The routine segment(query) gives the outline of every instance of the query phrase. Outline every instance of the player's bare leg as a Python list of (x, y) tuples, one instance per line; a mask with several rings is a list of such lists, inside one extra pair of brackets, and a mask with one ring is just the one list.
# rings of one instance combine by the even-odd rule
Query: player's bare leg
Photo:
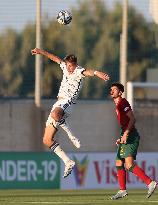
[(71, 160), (70, 159), (66, 154), (61, 148), (58, 142), (54, 140), (55, 135), (57, 131), (57, 128), (59, 124), (60, 119), (62, 116), (62, 112), (64, 111), (60, 108), (58, 108), (54, 110), (49, 117), (49, 124), (46, 126), (44, 135), (43, 139), (43, 143), (47, 146), (56, 154), (62, 159), (65, 165), (64, 177), (66, 177), (70, 174), (72, 170), (75, 165), (75, 162)]

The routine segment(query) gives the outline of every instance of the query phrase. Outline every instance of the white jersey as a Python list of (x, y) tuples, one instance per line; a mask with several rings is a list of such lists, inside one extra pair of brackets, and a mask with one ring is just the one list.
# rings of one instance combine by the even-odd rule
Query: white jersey
[(68, 73), (65, 62), (61, 62), (60, 65), (61, 70), (62, 68), (63, 74), (63, 78), (61, 82), (61, 84), (59, 90), (58, 97), (62, 97), (62, 98), (70, 100), (73, 102), (75, 102), (79, 94), (83, 84), (83, 79), (85, 76), (84, 77), (83, 72), (85, 69), (80, 66), (77, 66), (72, 74)]

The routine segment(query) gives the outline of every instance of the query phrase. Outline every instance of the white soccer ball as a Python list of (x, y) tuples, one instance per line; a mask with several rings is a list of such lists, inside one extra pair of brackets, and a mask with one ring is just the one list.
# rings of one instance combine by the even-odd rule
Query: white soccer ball
[(72, 16), (70, 12), (66, 10), (62, 10), (58, 13), (57, 17), (57, 21), (61, 24), (66, 25), (70, 23), (72, 19)]

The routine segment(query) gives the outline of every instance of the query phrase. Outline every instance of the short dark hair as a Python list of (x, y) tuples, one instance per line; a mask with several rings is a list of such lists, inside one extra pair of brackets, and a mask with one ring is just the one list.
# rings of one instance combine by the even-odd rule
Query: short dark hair
[(75, 55), (71, 54), (69, 55), (68, 55), (64, 58), (64, 62), (69, 61), (67, 62), (73, 63), (77, 63), (77, 57)]
[(124, 91), (124, 87), (121, 83), (117, 82), (113, 83), (112, 83), (111, 87), (116, 86), (119, 90), (120, 91), (123, 93)]

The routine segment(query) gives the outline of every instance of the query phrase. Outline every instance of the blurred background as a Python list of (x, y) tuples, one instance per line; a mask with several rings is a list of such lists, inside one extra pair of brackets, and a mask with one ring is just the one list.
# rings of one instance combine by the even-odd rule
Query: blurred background
[[(125, 95), (129, 100), (132, 105), (137, 121), (137, 127), (142, 137), (139, 149), (140, 152), (158, 152), (158, 140), (157, 136), (158, 130), (158, 45), (158, 2), (153, 0), (84, 0), (29, 0), (25, 1), (17, 0), (0, 0), (0, 111), (1, 115), (0, 122), (0, 149), (2, 153), (1, 167), (0, 168), (3, 172), (3, 164), (4, 156), (13, 156), (14, 152), (18, 152), (23, 153), (24, 158), (30, 158), (22, 152), (28, 152), (34, 154), (49, 151), (42, 144), (42, 138), (47, 117), (56, 98), (62, 77), (62, 73), (56, 64), (41, 56), (31, 56), (31, 49), (38, 47), (53, 53), (62, 58), (71, 53), (75, 54), (78, 58), (78, 63), (83, 67), (91, 67), (98, 70), (107, 72), (110, 76), (110, 81), (106, 84), (96, 78), (91, 79), (86, 78), (77, 104), (70, 120), (71, 125), (73, 130), (80, 139), (82, 144), (81, 149), (76, 151), (72, 146), (63, 132), (59, 130), (57, 137), (62, 146), (65, 151), (78, 154), (87, 153), (112, 153), (116, 151), (115, 142), (119, 135), (119, 130), (116, 119), (113, 103), (109, 96), (109, 87), (112, 82), (119, 81), (125, 85), (126, 90)], [(69, 10), (72, 14), (72, 22), (66, 26), (60, 25), (57, 21), (56, 17), (59, 11), (65, 9)], [(12, 161), (20, 160), (16, 153)], [(0, 174), (1, 179), (6, 183), (7, 179)], [(11, 168), (10, 174), (12, 177), (12, 165)], [(8, 184), (4, 188), (12, 185)], [(49, 188), (46, 183), (45, 187)]]

